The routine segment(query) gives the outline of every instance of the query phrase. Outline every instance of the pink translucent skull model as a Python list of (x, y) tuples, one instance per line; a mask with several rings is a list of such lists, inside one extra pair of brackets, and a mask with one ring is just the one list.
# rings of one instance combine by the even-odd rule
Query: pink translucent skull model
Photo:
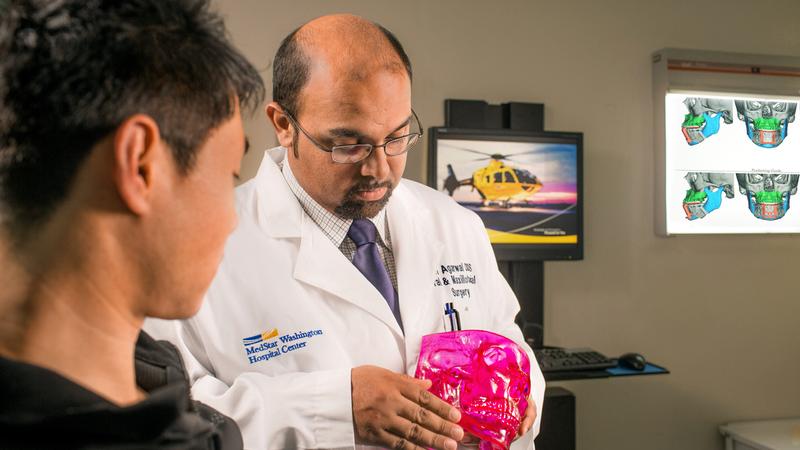
[(433, 383), (429, 391), (456, 407), (463, 413), (459, 424), (469, 433), (481, 439), (480, 449), (507, 449), (516, 435), (528, 404), (527, 400), (530, 392), (530, 362), (528, 356), (515, 342), (491, 332), (476, 330), (466, 330), (425, 335), (422, 339), (420, 355), (415, 376), (421, 379), (430, 379)]

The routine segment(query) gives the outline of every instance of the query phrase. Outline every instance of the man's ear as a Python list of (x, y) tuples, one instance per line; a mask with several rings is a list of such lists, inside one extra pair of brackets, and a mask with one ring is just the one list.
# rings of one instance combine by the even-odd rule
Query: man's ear
[(265, 112), (269, 120), (274, 127), (276, 136), (280, 145), (291, 150), (295, 131), (287, 115), (284, 113), (282, 108), (275, 102), (269, 102), (265, 108)]
[(150, 116), (138, 114), (127, 118), (116, 130), (113, 141), (114, 149), (114, 181), (121, 199), (132, 213), (139, 215), (145, 214), (150, 210), (153, 197), (154, 180), (157, 166), (162, 159), (164, 150), (158, 126)]

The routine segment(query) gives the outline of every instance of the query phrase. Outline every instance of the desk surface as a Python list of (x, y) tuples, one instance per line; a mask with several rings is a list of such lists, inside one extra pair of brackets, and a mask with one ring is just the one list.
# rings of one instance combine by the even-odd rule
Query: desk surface
[(544, 377), (546, 381), (580, 380), (585, 379), (608, 378), (612, 377), (668, 374), (669, 370), (661, 366), (651, 363), (647, 363), (646, 367), (641, 371), (631, 369), (619, 366), (603, 370), (569, 371), (545, 372)]
[(800, 418), (789, 418), (791, 419), (768, 420), (730, 423), (720, 427), (720, 432), (726, 437), (726, 441), (731, 441), (729, 448), (738, 448), (732, 442), (742, 443), (751, 448), (761, 450), (790, 450), (800, 448)]

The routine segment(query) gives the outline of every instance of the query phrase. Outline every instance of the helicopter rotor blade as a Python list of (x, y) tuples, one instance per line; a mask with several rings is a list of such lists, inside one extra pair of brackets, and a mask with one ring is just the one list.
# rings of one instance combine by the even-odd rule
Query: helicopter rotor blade
[(550, 146), (544, 148), (536, 149), (525, 152), (517, 153), (509, 156), (527, 155), (539, 153), (548, 154), (573, 153), (575, 152), (574, 148), (565, 148), (562, 146)]
[(504, 160), (516, 162), (522, 162), (517, 159), (513, 159), (513, 158), (526, 155), (534, 155), (538, 154), (542, 156), (546, 156), (554, 154), (571, 154), (575, 152), (574, 148), (559, 146), (550, 146), (535, 149), (524, 152), (509, 154), (491, 153), (479, 151), (467, 148), (453, 146), (454, 149), (485, 156), (485, 158), (479, 158), (472, 161), (480, 161), (492, 159), (501, 161)]
[(457, 147), (453, 146), (452, 148), (463, 151), (478, 154), (489, 157), (492, 155), (489, 153), (483, 152), (462, 147)]

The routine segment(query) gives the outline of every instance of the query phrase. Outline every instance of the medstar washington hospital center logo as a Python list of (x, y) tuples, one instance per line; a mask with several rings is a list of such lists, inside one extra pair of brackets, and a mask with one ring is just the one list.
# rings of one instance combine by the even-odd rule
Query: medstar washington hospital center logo
[(314, 329), (281, 335), (276, 327), (270, 331), (266, 331), (259, 334), (243, 338), (242, 341), (249, 363), (251, 364), (276, 358), (290, 352), (305, 348), (313, 337), (325, 334), (321, 329)]

